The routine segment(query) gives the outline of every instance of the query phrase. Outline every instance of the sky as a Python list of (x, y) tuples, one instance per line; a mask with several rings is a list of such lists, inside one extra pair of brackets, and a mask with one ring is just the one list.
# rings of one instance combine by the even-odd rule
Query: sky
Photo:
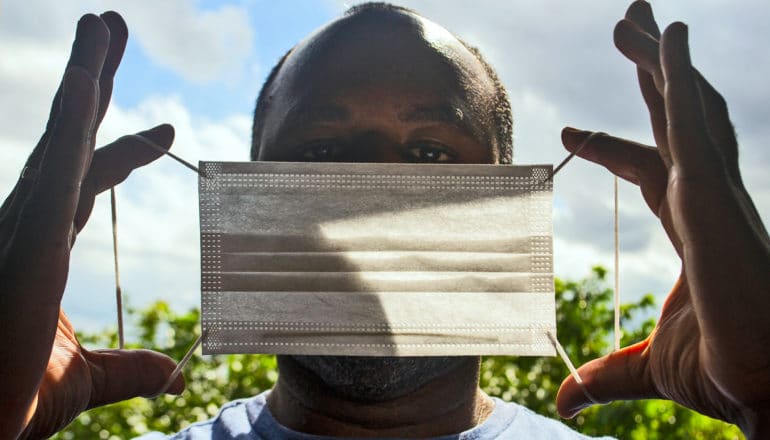
[[(152, 1), (82, 0), (73, 1), (5, 0), (0, 5), (0, 194), (9, 194), (26, 158), (42, 132), (54, 93), (66, 63), (77, 20), (84, 13), (113, 9), (124, 15), (130, 34), (126, 53), (116, 79), (112, 103), (97, 138), (98, 145), (167, 121), (177, 128), (173, 152), (193, 163), (199, 160), (248, 160), (253, 103), (265, 77), (280, 56), (301, 39), (357, 2), (329, 0)], [(612, 42), (612, 29), (627, 7), (622, 1), (512, 0), (467, 2), (440, 0), (411, 0), (398, 3), (413, 8), (478, 47), (497, 69), (510, 94), (514, 115), (514, 162), (519, 163), (557, 163), (566, 156), (558, 135), (564, 125), (605, 132), (652, 144), (648, 118), (636, 84), (634, 66), (619, 54)], [(677, 19), (688, 23), (693, 62), (727, 100), (739, 138), (744, 181), (765, 221), (770, 219), (770, 152), (764, 145), (770, 134), (770, 81), (770, 60), (766, 57), (770, 3), (762, 1), (686, 0), (652, 3), (661, 27)], [(200, 290), (197, 176), (166, 157), (135, 172), (116, 189), (121, 281), (130, 305), (140, 307), (161, 298), (181, 312), (200, 303)], [(554, 256), (556, 276), (576, 278), (588, 275), (591, 265), (613, 266), (612, 176), (602, 168), (576, 159), (556, 176), (554, 194)], [(77, 328), (90, 331), (116, 325), (109, 194), (98, 196), (94, 211), (74, 250), (63, 306)], [(656, 218), (650, 213), (634, 185), (620, 183), (620, 280), (622, 300), (630, 301), (652, 292), (662, 301), (681, 267)]]

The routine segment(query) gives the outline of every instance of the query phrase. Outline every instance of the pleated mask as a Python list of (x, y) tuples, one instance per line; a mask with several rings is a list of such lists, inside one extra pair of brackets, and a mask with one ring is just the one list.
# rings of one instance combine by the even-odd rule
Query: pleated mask
[(552, 266), (552, 187), (549, 166), (239, 162), (200, 162), (203, 175), (199, 182), (201, 239), (203, 353), (253, 353), (386, 356), (551, 355), (555, 354), (546, 332), (555, 333), (555, 305)]

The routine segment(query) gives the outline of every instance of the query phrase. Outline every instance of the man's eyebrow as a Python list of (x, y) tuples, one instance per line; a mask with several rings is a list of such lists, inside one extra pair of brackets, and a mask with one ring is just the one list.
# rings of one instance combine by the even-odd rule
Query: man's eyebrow
[(344, 107), (332, 105), (323, 105), (325, 106), (303, 107), (295, 108), (290, 111), (286, 118), (291, 124), (296, 126), (311, 125), (315, 123), (334, 122), (343, 122), (350, 119), (350, 112)]
[(448, 104), (440, 104), (429, 106), (417, 106), (409, 108), (398, 114), (399, 120), (403, 122), (441, 122), (456, 126), (462, 129), (469, 129), (468, 124), (461, 109)]

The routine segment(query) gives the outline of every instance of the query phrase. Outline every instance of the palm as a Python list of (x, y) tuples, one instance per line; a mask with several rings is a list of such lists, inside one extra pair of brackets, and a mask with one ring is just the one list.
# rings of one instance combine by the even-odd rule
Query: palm
[[(25, 438), (41, 438), (50, 436), (60, 430), (84, 410), (136, 396), (151, 396), (159, 392), (160, 388), (173, 365), (170, 359), (161, 354), (147, 350), (103, 350), (89, 351), (82, 347), (77, 339), (74, 329), (64, 312), (60, 312), (57, 329), (50, 357), (36, 396), (36, 408), (34, 417), (24, 433)], [(176, 382), (173, 387), (174, 392), (181, 391), (181, 382)]]
[[(678, 402), (688, 407), (715, 418), (730, 419), (734, 415), (732, 408), (729, 413), (724, 410), (715, 411), (715, 404), (726, 401), (708, 378), (708, 373), (701, 362), (701, 337), (693, 307), (689, 300), (689, 294), (686, 281), (680, 280), (669, 295), (654, 333), (644, 342), (649, 356), (648, 366), (652, 383), (661, 396)], [(722, 398), (716, 400), (717, 395)]]
[(32, 424), (28, 428), (26, 435), (32, 438), (46, 437), (56, 432), (65, 426), (81, 412), (88, 408), (88, 403), (92, 390), (91, 368), (74, 333), (74, 329), (65, 315), (61, 312), (50, 358), (36, 396), (38, 410)]

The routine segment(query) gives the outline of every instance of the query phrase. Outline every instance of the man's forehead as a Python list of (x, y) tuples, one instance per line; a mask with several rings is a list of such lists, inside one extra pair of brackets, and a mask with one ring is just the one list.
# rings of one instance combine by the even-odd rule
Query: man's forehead
[(416, 87), (438, 86), (443, 87), (455, 86), (491, 89), (492, 83), (479, 59), (460, 41), (443, 27), (419, 15), (403, 11), (378, 11), (343, 17), (328, 24), (301, 41), (291, 52), (285, 60), (274, 85), (281, 86), (301, 87), (310, 77), (317, 87), (318, 81), (334, 83), (336, 79), (350, 86), (392, 82), (397, 83), (409, 82)]
[[(409, 123), (443, 123), (471, 132), (475, 130), (469, 128), (463, 109), (459, 106), (443, 100), (436, 100), (415, 104), (411, 103), (399, 106), (396, 115), (399, 121)], [(301, 105), (293, 106), (287, 113), (285, 117), (285, 124), (297, 127), (324, 123), (344, 123), (349, 121), (354, 117), (348, 106), (327, 102), (320, 100), (323, 104), (317, 105)]]

